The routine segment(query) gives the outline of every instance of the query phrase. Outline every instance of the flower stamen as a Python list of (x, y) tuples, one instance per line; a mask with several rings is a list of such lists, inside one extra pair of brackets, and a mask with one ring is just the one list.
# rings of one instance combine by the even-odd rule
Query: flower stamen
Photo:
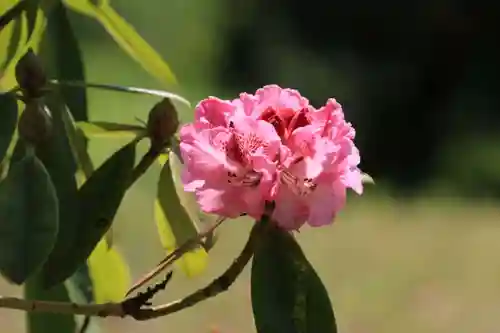
[(295, 194), (301, 197), (304, 197), (310, 195), (317, 188), (317, 184), (310, 178), (306, 178), (302, 180), (297, 177), (287, 170), (282, 170), (280, 173), (279, 179), (282, 184), (287, 185), (290, 190)]
[(242, 175), (236, 175), (238, 174), (232, 172), (228, 172), (228, 183), (235, 186), (250, 187), (255, 187), (259, 185), (261, 181), (262, 177), (262, 174), (258, 172), (252, 170)]

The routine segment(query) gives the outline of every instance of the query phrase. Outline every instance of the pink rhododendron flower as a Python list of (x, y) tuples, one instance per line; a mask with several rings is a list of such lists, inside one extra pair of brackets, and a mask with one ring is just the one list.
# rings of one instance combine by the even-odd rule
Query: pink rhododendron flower
[(362, 174), (358, 166), (360, 162), (359, 152), (354, 143), (355, 132), (351, 125), (345, 121), (341, 105), (334, 99), (329, 99), (324, 107), (316, 109), (296, 90), (282, 88), (276, 85), (269, 85), (260, 89), (253, 95), (242, 93), (239, 98), (231, 101), (210, 97), (200, 102), (195, 109), (195, 121), (182, 127), (180, 148), (185, 165), (182, 176), (185, 191), (194, 192), (203, 211), (233, 218), (245, 213), (258, 220), (263, 213), (266, 200), (276, 202), (273, 218), (279, 225), (288, 230), (299, 229), (306, 221), (313, 227), (332, 223), (336, 214), (345, 204), (347, 187), (360, 194), (363, 190)]

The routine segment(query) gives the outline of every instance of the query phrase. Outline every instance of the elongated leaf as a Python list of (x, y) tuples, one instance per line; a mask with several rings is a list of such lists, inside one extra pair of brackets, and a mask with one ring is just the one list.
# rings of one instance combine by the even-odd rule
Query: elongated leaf
[(101, 165), (80, 188), (78, 192), (78, 209), (73, 216), (79, 221), (72, 243), (72, 247), (58, 263), (54, 263), (44, 276), (44, 282), (48, 287), (63, 281), (75, 272), (85, 262), (101, 239), (109, 229), (127, 189), (135, 161), (135, 148), (138, 141), (133, 141), (116, 152)]
[[(38, 313), (36, 312), (27, 312), (27, 332), (32, 333), (45, 333), (49, 332), (60, 333), (75, 333), (77, 328), (75, 316), (66, 314)], [(71, 302), (68, 292), (64, 284), (60, 284), (48, 290), (44, 288), (38, 276), (36, 274), (27, 281), (24, 287), (24, 297), (28, 300), (37, 300), (63, 302)]]
[(62, 116), (69, 142), (72, 148), (73, 153), (77, 162), (77, 180), (78, 186), (81, 186), (90, 176), (94, 171), (94, 167), (92, 161), (88, 152), (86, 139), (82, 131), (77, 128), (76, 124), (72, 115), (68, 109), (62, 115)]
[(5, 277), (17, 284), (21, 284), (39, 268), (47, 258), (54, 245), (56, 239), (58, 227), (58, 203), (55, 189), (44, 166), (33, 153), (29, 152), (20, 160), (12, 163), (7, 176), (0, 184), (0, 270)]
[(170, 68), (163, 60), (159, 54), (140, 36), (135, 29), (112, 8), (106, 3), (98, 8), (97, 17), (104, 27), (120, 46), (124, 50), (133, 58), (141, 64), (141, 66), (166, 87), (177, 82), (174, 74)]
[(362, 183), (367, 184), (375, 184), (375, 181), (374, 180), (370, 175), (366, 173), (362, 173)]
[[(17, 83), (15, 77), (15, 67), (17, 63), (26, 53), (30, 48), (35, 51), (37, 50), (44, 31), (46, 26), (47, 21), (42, 9), (38, 9), (36, 12), (36, 19), (30, 36), (27, 26), (28, 22), (26, 15), (21, 15), (21, 21), (22, 27), (20, 40), (22, 41), (26, 40), (25, 44), (18, 48), (15, 54), (8, 64), (0, 77), (0, 91), (8, 91), (16, 87)], [(30, 38), (27, 38), (29, 34)]]
[(170, 68), (161, 57), (137, 32), (134, 28), (111, 7), (107, 1), (100, 1), (96, 7), (91, 1), (75, 0), (64, 0), (64, 3), (69, 7), (86, 15), (93, 17), (99, 21), (113, 39), (118, 43), (120, 47), (139, 63), (148, 73), (159, 80), (162, 84), (167, 86), (176, 83), (176, 79)]
[[(6, 65), (13, 56), (17, 48), (19, 47), (20, 40), (19, 40), (21, 28), (20, 21), (19, 19), (15, 20), (12, 20), (8, 23), (0, 28), (0, 73), (3, 73)], [(14, 5), (18, 2), (15, 0), (4, 0), (0, 2), (0, 12), (3, 17), (6, 13), (6, 12), (11, 10)]]
[(177, 94), (170, 92), (162, 90), (142, 88), (141, 87), (125, 86), (109, 84), (97, 83), (74, 81), (67, 81), (51, 80), (50, 83), (54, 85), (74, 87), (78, 87), (88, 89), (92, 88), (94, 89), (107, 90), (111, 91), (127, 93), (143, 95), (147, 95), (166, 98), (179, 103), (190, 108), (191, 108), (191, 103), (185, 98)]
[(61, 261), (65, 260), (68, 252), (72, 250), (74, 241), (80, 224), (78, 220), (79, 215), (74, 213), (78, 211), (77, 186), (75, 175), (77, 168), (77, 162), (73, 153), (69, 138), (63, 118), (63, 115), (66, 111), (63, 104), (53, 96), (49, 96), (52, 97), (47, 101), (52, 114), (53, 128), (53, 134), (49, 140), (37, 147), (37, 155), (45, 165), (49, 173), (56, 190), (59, 201), (59, 219), (60, 223), (58, 235), (56, 243), (42, 269), (41, 275), (44, 280), (50, 278), (54, 266), (59, 266)]
[[(50, 14), (47, 27), (47, 34), (49, 42), (49, 54), (50, 58), (53, 62), (53, 66), (58, 80), (65, 81), (75, 80), (85, 82), (85, 73), (83, 59), (81, 50), (67, 15), (67, 10), (61, 2), (58, 0)], [(64, 102), (69, 108), (74, 118), (79, 121), (88, 121), (87, 98), (86, 90), (68, 86), (61, 86), (60, 88)]]
[[(80, 187), (91, 175), (94, 171), (94, 167), (92, 161), (88, 152), (86, 139), (83, 133), (80, 129), (77, 129), (74, 119), (68, 111), (63, 113), (63, 120), (71, 147), (77, 161), (77, 165), (76, 178), (78, 187)], [(113, 226), (111, 226), (106, 234), (106, 239), (109, 247), (112, 247), (113, 235)]]
[(42, 0), (26, 0), (25, 2), (24, 15), (25, 15), (27, 19), (28, 31), (28, 39), (31, 38), (36, 26), (37, 15), (37, 11), (42, 8), (40, 7)]
[[(130, 280), (128, 266), (120, 253), (113, 249), (108, 253), (106, 250), (111, 248), (112, 228), (106, 233), (106, 237), (100, 241), (88, 259), (86, 265), (80, 266), (76, 272), (66, 282), (72, 301), (80, 303), (101, 303), (105, 301), (117, 301), (122, 297), (124, 293), (123, 289), (130, 284)], [(93, 165), (87, 150), (85, 139), (82, 132), (77, 129), (71, 114), (68, 111), (63, 114), (63, 119), (68, 135), (69, 141), (71, 145), (78, 164), (77, 178), (80, 186), (89, 178), (94, 171)], [(93, 318), (87, 318), (90, 322), (85, 333), (96, 333), (100, 331), (97, 323)], [(84, 322), (81, 320), (80, 327)]]
[(337, 332), (334, 315), (326, 289), (310, 263), (306, 259), (300, 247), (292, 235), (274, 226), (270, 226), (269, 231), (261, 238), (259, 246), (254, 255), (251, 274), (251, 284), (252, 304), (256, 328), (258, 333), (293, 333), (297, 332), (306, 333), (315, 333), (319, 332), (332, 333)]
[(19, 33), (17, 45), (9, 44), (9, 48), (5, 49), (6, 54), (10, 51), (11, 54), (8, 58), (6, 57), (0, 76), (0, 92), (6, 92), (10, 90), (16, 86), (17, 82), (15, 78), (15, 66), (24, 53), (21, 53), (26, 50), (25, 46), (27, 39), (28, 32), (27, 27), (27, 21), (25, 16), (21, 16), (16, 22), (18, 29), (18, 33)]
[(76, 124), (78, 128), (82, 130), (85, 135), (89, 138), (107, 137), (124, 138), (133, 138), (144, 137), (146, 134), (146, 129), (142, 126), (126, 124), (115, 123), (109, 122), (77, 122)]
[(94, 299), (96, 303), (113, 302), (118, 302), (122, 301), (127, 291), (131, 284), (131, 277), (128, 267), (123, 258), (115, 248), (109, 248), (105, 239), (102, 239), (92, 253), (88, 260), (88, 264), (90, 269), (90, 275), (94, 286), (93, 291)]
[(25, 9), (26, 5), (26, 2), (24, 2), (13, 0), (4, 0), (0, 5), (0, 31), (4, 31), (5, 28), (19, 17)]
[(92, 17), (95, 15), (96, 7), (93, 1), (89, 0), (63, 0), (64, 4), (73, 10)]
[[(179, 159), (173, 151), (169, 153), (168, 161), (164, 160), (164, 164), (159, 179), (157, 197), (155, 201), (155, 218), (161, 242), (164, 248), (169, 252), (173, 251), (177, 247), (198, 234), (198, 231), (195, 223), (196, 219), (196, 214), (188, 213), (188, 209), (183, 203), (182, 195), (183, 191), (180, 187), (179, 181), (175, 182), (174, 179), (179, 177), (177, 171), (180, 167), (180, 163)], [(176, 262), (176, 265), (183, 270), (188, 277), (195, 276), (203, 272), (207, 266), (208, 255), (204, 249), (200, 247), (185, 254), (181, 259)]]
[(16, 101), (13, 95), (9, 94), (0, 94), (0, 118), (1, 116), (0, 125), (0, 163), (2, 162), (9, 147), (13, 137), (16, 127), (18, 116), (18, 106)]

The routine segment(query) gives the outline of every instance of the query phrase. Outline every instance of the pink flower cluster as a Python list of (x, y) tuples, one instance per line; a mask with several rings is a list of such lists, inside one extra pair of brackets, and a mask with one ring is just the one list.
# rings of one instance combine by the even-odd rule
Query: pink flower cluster
[(272, 217), (280, 226), (288, 230), (298, 229), (307, 221), (310, 226), (319, 226), (332, 223), (336, 214), (345, 204), (347, 187), (360, 194), (363, 190), (362, 174), (358, 166), (360, 159), (359, 152), (354, 143), (355, 132), (351, 125), (345, 121), (341, 105), (334, 99), (329, 99), (324, 107), (316, 109), (296, 90), (282, 88), (276, 85), (269, 85), (257, 90), (255, 95), (242, 93), (239, 98), (231, 101), (210, 97), (200, 102), (195, 109), (195, 121), (182, 127), (180, 133), (181, 141), (180, 148), (185, 165), (182, 176), (185, 191), (194, 192), (201, 209), (205, 212), (233, 218), (245, 213), (258, 220), (262, 215), (266, 201), (274, 201), (276, 205)]

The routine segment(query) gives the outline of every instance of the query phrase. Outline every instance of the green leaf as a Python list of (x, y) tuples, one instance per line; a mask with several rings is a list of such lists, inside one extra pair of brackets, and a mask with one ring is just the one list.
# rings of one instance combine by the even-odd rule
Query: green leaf
[[(38, 313), (36, 312), (27, 312), (27, 332), (32, 333), (45, 333), (49, 332), (60, 333), (75, 333), (77, 328), (75, 316), (66, 314)], [(27, 281), (24, 287), (24, 298), (28, 300), (37, 300), (63, 302), (71, 302), (68, 292), (64, 284), (60, 284), (48, 290), (44, 288), (38, 276), (36, 274)]]
[(90, 176), (94, 171), (94, 167), (92, 161), (88, 152), (86, 139), (82, 131), (79, 129), (77, 127), (70, 111), (66, 109), (66, 112), (62, 113), (62, 118), (65, 125), (66, 130), (71, 147), (77, 161), (78, 170), (77, 171), (77, 182), (80, 187)]
[(52, 115), (53, 129), (53, 134), (48, 141), (38, 146), (36, 150), (37, 155), (46, 167), (54, 185), (59, 199), (59, 230), (56, 243), (42, 269), (41, 275), (44, 280), (49, 280), (55, 267), (59, 266), (61, 261), (65, 260), (68, 252), (72, 250), (73, 244), (79, 226), (78, 215), (74, 213), (78, 211), (77, 185), (75, 175), (77, 168), (77, 162), (74, 154), (72, 148), (63, 117), (67, 111), (63, 104), (52, 95), (51, 95), (47, 102)]
[[(13, 36), (11, 36), (12, 40), (9, 41), (8, 48), (5, 49), (6, 55), (4, 57), (4, 62), (2, 70), (0, 77), (0, 92), (6, 92), (10, 90), (18, 84), (15, 78), (15, 66), (19, 60), (24, 54), (23, 51), (28, 50), (25, 47), (28, 32), (27, 27), (27, 21), (25, 16), (21, 16), (16, 22), (17, 27), (18, 31), (18, 40), (15, 47), (14, 44)], [(6, 54), (10, 53), (9, 55)]]
[[(168, 154), (168, 159), (164, 159), (159, 163), (163, 164), (158, 183), (158, 190), (154, 210), (156, 223), (160, 239), (163, 246), (169, 253), (177, 247), (198, 234), (198, 230), (196, 225), (197, 215), (189, 205), (181, 186), (178, 172), (181, 166), (180, 158), (172, 151)], [(185, 254), (182, 258), (176, 262), (176, 265), (183, 270), (188, 277), (195, 276), (202, 273), (207, 266), (208, 254), (202, 247), (199, 247)]]
[(139, 35), (135, 29), (110, 6), (107, 3), (98, 8), (97, 17), (108, 32), (120, 46), (125, 51), (133, 58), (141, 64), (141, 66), (160, 82), (166, 86), (177, 83), (175, 76), (170, 67), (166, 64), (158, 53)]
[(51, 80), (50, 83), (54, 85), (83, 88), (87, 89), (91, 88), (96, 89), (113, 91), (127, 93), (153, 96), (167, 98), (174, 102), (178, 102), (183, 105), (191, 109), (191, 104), (188, 100), (181, 96), (177, 94), (170, 92), (162, 90), (142, 88), (141, 87), (125, 86), (109, 84), (96, 83), (76, 81), (69, 81)]
[(59, 262), (54, 264), (44, 277), (44, 282), (49, 286), (62, 282), (76, 271), (85, 262), (101, 239), (109, 229), (128, 187), (135, 161), (135, 150), (137, 141), (133, 141), (116, 152), (103, 163), (78, 190), (78, 208), (73, 217), (78, 220), (75, 234), (71, 242), (72, 247)]
[(93, 17), (99, 21), (113, 39), (118, 43), (120, 47), (139, 63), (148, 73), (159, 80), (163, 85), (168, 86), (172, 84), (176, 84), (176, 79), (170, 68), (161, 57), (137, 32), (134, 28), (111, 7), (107, 1), (100, 1), (96, 7), (91, 1), (75, 0), (64, 0), (64, 3), (69, 7), (86, 15)]
[[(124, 296), (131, 279), (128, 266), (125, 260), (117, 250), (113, 248), (113, 227), (112, 225), (106, 233), (105, 238), (100, 241), (90, 256), (87, 261), (88, 271), (90, 283), (94, 285), (91, 297), (94, 302), (117, 301)], [(77, 129), (69, 113), (68, 112), (66, 120), (67, 127), (70, 128), (70, 137), (79, 162), (79, 177), (82, 185), (94, 172), (94, 168), (86, 147), (84, 135), (82, 131)], [(104, 251), (106, 249), (110, 251)]]
[(58, 202), (55, 189), (44, 166), (32, 152), (28, 152), (21, 160), (12, 162), (8, 175), (0, 184), (0, 270), (6, 278), (17, 284), (21, 284), (43, 264), (53, 247), (56, 239), (58, 228)]
[[(85, 77), (84, 62), (79, 44), (67, 15), (67, 10), (61, 2), (58, 0), (48, 18), (47, 33), (49, 44), (49, 57), (53, 62), (53, 67), (56, 73), (55, 74), (58, 80), (65, 81), (75, 80), (85, 82)], [(79, 121), (84, 121), (88, 120), (88, 114), (87, 107), (88, 107), (86, 90), (68, 86), (61, 86), (60, 89), (65, 103), (69, 108), (74, 118)]]
[(366, 173), (362, 173), (362, 183), (369, 184), (375, 184), (375, 182), (373, 178), (368, 174)]
[(316, 272), (306, 258), (297, 242), (291, 234), (271, 224), (269, 231), (262, 236), (254, 255), (251, 274), (251, 286), (252, 304), (256, 328), (258, 333), (298, 333), (337, 332), (333, 310), (326, 290)]
[(4, 0), (0, 5), (0, 31), (3, 31), (5, 27), (6, 27), (11, 23), (17, 18), (19, 17), (24, 10), (26, 5), (26, 1)]
[(91, 277), (93, 284), (93, 293), (95, 302), (99, 304), (107, 302), (118, 302), (122, 301), (127, 291), (131, 284), (131, 278), (128, 266), (119, 252), (114, 248), (109, 248), (105, 239), (102, 239), (89, 257), (88, 262)]
[[(128, 267), (122, 256), (115, 248), (108, 251), (108, 247), (105, 241), (101, 240), (96, 247), (87, 261), (87, 265), (81, 266), (65, 283), (72, 301), (79, 304), (90, 303), (94, 303), (101, 304), (105, 302), (118, 302), (122, 300), (127, 288), (130, 283), (130, 275)], [(96, 333), (99, 329), (95, 320), (92, 320), (86, 332)]]
[(69, 296), (72, 301), (73, 302), (81, 304), (90, 303), (94, 302), (93, 292), (92, 281), (90, 277), (90, 272), (87, 265), (81, 265), (77, 270), (71, 277), (64, 282), (68, 291)]
[(79, 129), (89, 138), (109, 137), (122, 138), (140, 138), (146, 136), (146, 129), (142, 126), (126, 124), (122, 124), (110, 122), (77, 122), (76, 124)]
[(17, 123), (18, 115), (18, 107), (17, 102), (15, 98), (12, 94), (0, 94), (0, 115), (1, 119), (0, 124), (0, 163), (2, 162), (6, 154), (11, 142), (15, 132)]
[(73, 10), (92, 17), (95, 15), (96, 7), (93, 2), (92, 0), (63, 0), (64, 4)]
[[(94, 167), (92, 161), (88, 152), (86, 138), (84, 135), (82, 130), (77, 128), (73, 118), (69, 112), (65, 112), (63, 115), (63, 120), (65, 124), (70, 144), (75, 155), (77, 162), (78, 168), (76, 172), (76, 175), (78, 186), (81, 186), (91, 175), (94, 171)], [(111, 247), (113, 243), (113, 226), (111, 226), (106, 234), (106, 239), (109, 247)]]
[[(21, 22), (20, 18), (15, 20), (10, 20), (8, 24), (4, 25), (0, 30), (0, 73), (4, 73), (3, 72), (6, 66), (12, 58), (17, 49), (17, 48), (21, 47), (20, 42), (24, 43), (24, 40), (20, 40), (21, 30)], [(17, 0), (5, 0), (0, 2), (0, 14), (1, 12), (3, 17), (7, 12), (12, 10), (12, 7), (16, 5)]]
[(32, 32), (28, 31), (28, 20), (26, 14), (21, 15), (21, 36), (20, 41), (27, 41), (19, 47), (8, 64), (0, 77), (0, 91), (9, 91), (18, 85), (15, 76), (15, 68), (18, 62), (26, 53), (30, 48), (34, 51), (37, 51), (40, 42), (47, 23), (43, 10), (39, 8), (36, 12), (36, 17)]

